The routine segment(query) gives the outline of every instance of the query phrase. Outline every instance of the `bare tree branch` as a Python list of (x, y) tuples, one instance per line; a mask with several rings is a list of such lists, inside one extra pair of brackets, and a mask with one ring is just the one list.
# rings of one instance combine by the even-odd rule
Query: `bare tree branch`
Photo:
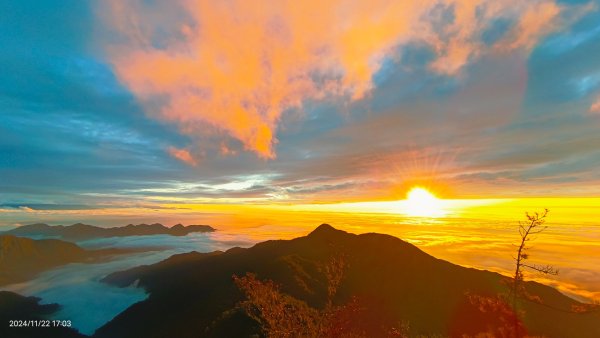
[[(512, 284), (509, 296), (511, 299), (513, 310), (517, 313), (517, 300), (522, 296), (527, 296), (523, 283), (523, 273), (522, 268), (528, 268), (543, 274), (554, 275), (558, 275), (558, 270), (549, 265), (544, 266), (540, 266), (532, 264), (526, 264), (523, 262), (531, 258), (527, 251), (533, 247), (525, 244), (536, 239), (535, 235), (539, 234), (546, 230), (548, 226), (544, 226), (549, 210), (545, 208), (543, 212), (525, 213), (526, 221), (519, 221), (519, 232), (521, 240), (518, 249), (516, 259), (515, 257), (516, 266)], [(520, 337), (519, 333), (518, 318), (514, 318), (514, 329), (517, 337)]]

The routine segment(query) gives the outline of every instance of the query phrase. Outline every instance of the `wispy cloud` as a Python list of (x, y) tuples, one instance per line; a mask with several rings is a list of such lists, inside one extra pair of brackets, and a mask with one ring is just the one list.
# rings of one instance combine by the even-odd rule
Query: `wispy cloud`
[[(195, 147), (208, 147), (206, 137), (232, 138), (242, 143), (243, 147), (263, 158), (275, 158), (278, 127), (285, 111), (300, 108), (306, 100), (320, 100), (330, 97), (341, 97), (350, 101), (364, 98), (373, 88), (372, 77), (380, 70), (385, 59), (396, 57), (395, 51), (409, 43), (421, 43), (432, 49), (435, 55), (429, 66), (432, 72), (451, 76), (458, 74), (465, 65), (485, 54), (531, 48), (539, 38), (557, 28), (563, 8), (551, 0), (522, 1), (440, 0), (391, 2), (378, 0), (368, 2), (322, 1), (306, 1), (250, 2), (238, 0), (222, 2), (191, 0), (166, 3), (135, 1), (125, 3), (120, 1), (103, 2), (100, 8), (108, 25), (118, 35), (106, 46), (118, 76), (145, 104), (150, 115), (178, 126), (181, 132), (195, 140)], [(483, 42), (482, 34), (495, 19), (505, 19), (513, 24), (492, 46)], [(223, 143), (219, 140), (214, 146), (218, 150)]]

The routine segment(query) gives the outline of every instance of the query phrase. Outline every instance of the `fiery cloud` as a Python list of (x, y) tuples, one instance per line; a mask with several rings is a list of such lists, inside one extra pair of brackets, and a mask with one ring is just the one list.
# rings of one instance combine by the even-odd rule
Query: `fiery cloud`
[(168, 148), (168, 153), (173, 157), (181, 161), (190, 165), (195, 166), (199, 163), (198, 162), (187, 149), (181, 149), (173, 147)]
[[(562, 8), (550, 0), (521, 1), (485, 0), (334, 1), (220, 1), (186, 0), (146, 3), (140, 0), (126, 2), (114, 0), (100, 4), (105, 22), (115, 35), (106, 46), (118, 78), (145, 104), (149, 115), (175, 125), (199, 144), (207, 135), (228, 136), (241, 142), (246, 150), (252, 151), (262, 158), (274, 158), (277, 129), (283, 113), (287, 110), (301, 108), (304, 101), (336, 97), (352, 100), (364, 98), (373, 87), (372, 76), (381, 69), (382, 62), (407, 43), (418, 43), (430, 46), (436, 56), (430, 65), (431, 72), (454, 76), (468, 63), (487, 53), (530, 49), (541, 36), (556, 28)], [(483, 41), (482, 34), (495, 19), (504, 19), (513, 24), (498, 40), (490, 44)], [(191, 164), (196, 163), (189, 151), (172, 148), (170, 154)]]

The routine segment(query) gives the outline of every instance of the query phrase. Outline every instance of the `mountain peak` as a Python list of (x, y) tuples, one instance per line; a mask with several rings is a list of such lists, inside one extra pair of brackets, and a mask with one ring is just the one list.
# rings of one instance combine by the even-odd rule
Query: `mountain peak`
[(324, 223), (320, 225), (307, 236), (310, 237), (328, 237), (343, 234), (347, 234), (347, 232), (340, 230), (339, 230), (328, 224)]
[(94, 228), (94, 226), (82, 223), (76, 223), (74, 224), (73, 224), (69, 227), (76, 228)]

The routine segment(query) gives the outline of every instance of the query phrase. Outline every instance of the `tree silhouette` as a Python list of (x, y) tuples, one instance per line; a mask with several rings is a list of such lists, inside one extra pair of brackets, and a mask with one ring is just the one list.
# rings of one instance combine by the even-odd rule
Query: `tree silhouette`
[(320, 316), (318, 311), (312, 308), (305, 303), (289, 295), (280, 292), (279, 287), (273, 281), (269, 280), (262, 281), (257, 279), (255, 274), (247, 273), (244, 277), (233, 276), (235, 284), (243, 291), (248, 300), (239, 304), (247, 315), (255, 320), (260, 324), (263, 331), (268, 338), (299, 337), (316, 337), (320, 329)]
[(279, 285), (270, 280), (258, 280), (255, 274), (249, 273), (241, 277), (234, 275), (233, 279), (238, 288), (245, 294), (246, 300), (238, 304), (247, 315), (259, 323), (265, 336), (271, 338), (303, 337), (310, 338), (340, 338), (387, 337), (404, 338), (408, 336), (408, 324), (402, 323), (396, 327), (390, 327), (383, 323), (374, 323), (376, 328), (363, 326), (368, 321), (368, 308), (362, 304), (360, 300), (354, 297), (344, 304), (339, 306), (334, 305), (333, 300), (343, 279), (348, 265), (344, 255), (334, 255), (330, 260), (319, 265), (319, 269), (324, 275), (327, 281), (327, 301), (324, 309), (318, 309), (311, 307), (303, 301), (281, 292)]
[[(547, 275), (557, 275), (559, 271), (550, 265), (538, 265), (526, 263), (530, 258), (528, 251), (531, 247), (526, 244), (532, 240), (532, 236), (540, 233), (546, 230), (548, 226), (544, 226), (549, 210), (545, 209), (542, 213), (536, 212), (532, 214), (526, 212), (526, 220), (519, 222), (520, 243), (515, 260), (516, 264), (515, 271), (510, 291), (509, 298), (513, 309), (517, 314), (518, 299), (523, 296), (528, 296), (524, 286), (524, 281), (523, 268), (527, 268), (534, 271)], [(520, 327), (517, 315), (514, 318), (514, 328), (516, 337), (520, 337)]]

